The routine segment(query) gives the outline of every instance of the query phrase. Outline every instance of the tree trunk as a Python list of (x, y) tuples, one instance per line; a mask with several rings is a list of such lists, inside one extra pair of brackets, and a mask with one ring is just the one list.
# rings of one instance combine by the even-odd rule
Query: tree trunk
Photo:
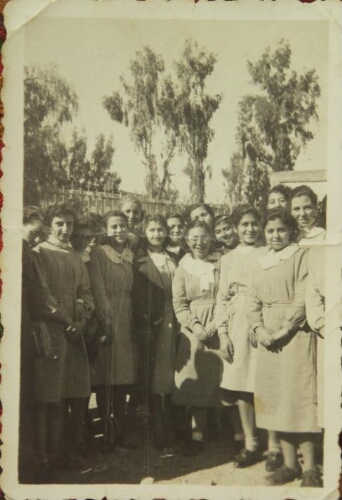
[(202, 162), (197, 162), (194, 166), (193, 172), (193, 176), (191, 180), (191, 185), (190, 187), (192, 203), (204, 202), (205, 194), (205, 173)]

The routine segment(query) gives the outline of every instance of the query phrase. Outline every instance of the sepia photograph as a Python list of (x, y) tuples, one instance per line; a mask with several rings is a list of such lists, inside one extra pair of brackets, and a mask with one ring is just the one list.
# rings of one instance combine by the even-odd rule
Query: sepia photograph
[(3, 291), (3, 467), (4, 492), (13, 498), (109, 498), (338, 498), (340, 459), (338, 436), (341, 429), (340, 399), (341, 233), (341, 138), (340, 12), (326, 0), (326, 7), (300, 4), (286, 11), (283, 5), (252, 1), (231, 2), (155, 1), (144, 2), (79, 0), (45, 2), (45, 8), (32, 1), (32, 12), (19, 0), (4, 9), (8, 38), (4, 48), (5, 86), (4, 214)]

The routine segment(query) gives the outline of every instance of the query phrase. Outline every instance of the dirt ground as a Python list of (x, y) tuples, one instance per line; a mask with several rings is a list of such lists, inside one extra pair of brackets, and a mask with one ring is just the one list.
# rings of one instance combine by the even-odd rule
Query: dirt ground
[[(83, 467), (77, 470), (58, 470), (57, 476), (60, 483), (69, 484), (142, 484), (164, 484), (215, 485), (247, 486), (266, 485), (265, 478), (268, 474), (265, 470), (266, 452), (261, 458), (260, 462), (246, 469), (238, 469), (234, 467), (235, 448), (230, 429), (226, 427), (224, 422), (215, 440), (207, 438), (204, 451), (194, 457), (184, 457), (181, 448), (185, 445), (179, 441), (174, 445), (174, 454), (168, 454), (166, 449), (159, 451), (153, 446), (152, 435), (150, 441), (144, 441), (138, 449), (128, 449), (118, 446), (110, 453), (101, 453), (101, 435), (93, 441), (94, 456), (83, 459)], [(261, 433), (260, 437), (264, 447), (266, 444), (266, 435)], [(288, 486), (299, 486), (301, 481), (295, 481)]]

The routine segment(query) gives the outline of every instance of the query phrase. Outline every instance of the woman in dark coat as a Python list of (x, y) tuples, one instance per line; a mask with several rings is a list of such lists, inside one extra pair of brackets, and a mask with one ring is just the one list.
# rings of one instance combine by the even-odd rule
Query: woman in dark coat
[(164, 250), (167, 234), (167, 227), (165, 219), (161, 215), (150, 216), (145, 219), (146, 250), (137, 257), (133, 288), (133, 311), (137, 332), (137, 340), (139, 356), (138, 381), (143, 402), (150, 407), (154, 421), (155, 443), (158, 449), (170, 445), (171, 435), (171, 395), (174, 374), (176, 346), (176, 322), (172, 305), (172, 281), (176, 266), (175, 260)]
[[(36, 405), (36, 418), (35, 422), (36, 432), (37, 468), (42, 467), (76, 467), (81, 464), (61, 448), (62, 419), (64, 402), (72, 406), (83, 406), (90, 393), (90, 376), (88, 359), (83, 334), (83, 329), (94, 308), (93, 300), (90, 292), (89, 281), (80, 256), (71, 246), (69, 241), (75, 222), (75, 214), (72, 208), (65, 204), (57, 204), (48, 209), (46, 221), (50, 229), (50, 234), (46, 242), (40, 244), (34, 250), (35, 292), (34, 296), (36, 328), (36, 338), (44, 340), (45, 344), (42, 355), (35, 360), (34, 397)], [(83, 417), (83, 413), (78, 411), (79, 416)], [(82, 426), (82, 419), (78, 425)]]

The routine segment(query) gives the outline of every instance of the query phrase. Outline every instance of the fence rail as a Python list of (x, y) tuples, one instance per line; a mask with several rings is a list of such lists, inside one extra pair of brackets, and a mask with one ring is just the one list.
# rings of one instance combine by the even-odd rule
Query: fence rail
[[(75, 206), (78, 211), (84, 214), (91, 212), (95, 212), (102, 215), (111, 210), (120, 209), (122, 198), (128, 194), (134, 196), (139, 196), (134, 193), (122, 192), (117, 194), (113, 194), (102, 192), (95, 192), (69, 189), (71, 190), (57, 190), (50, 196), (43, 199), (41, 203), (42, 208), (45, 208), (49, 205), (55, 203), (69, 203)], [(183, 213), (187, 205), (179, 203), (175, 203), (167, 200), (152, 200), (142, 196), (140, 197), (145, 213), (150, 214), (160, 214), (164, 216), (168, 214), (179, 212)], [(225, 205), (221, 204), (210, 204), (217, 214), (223, 213), (226, 209)]]

